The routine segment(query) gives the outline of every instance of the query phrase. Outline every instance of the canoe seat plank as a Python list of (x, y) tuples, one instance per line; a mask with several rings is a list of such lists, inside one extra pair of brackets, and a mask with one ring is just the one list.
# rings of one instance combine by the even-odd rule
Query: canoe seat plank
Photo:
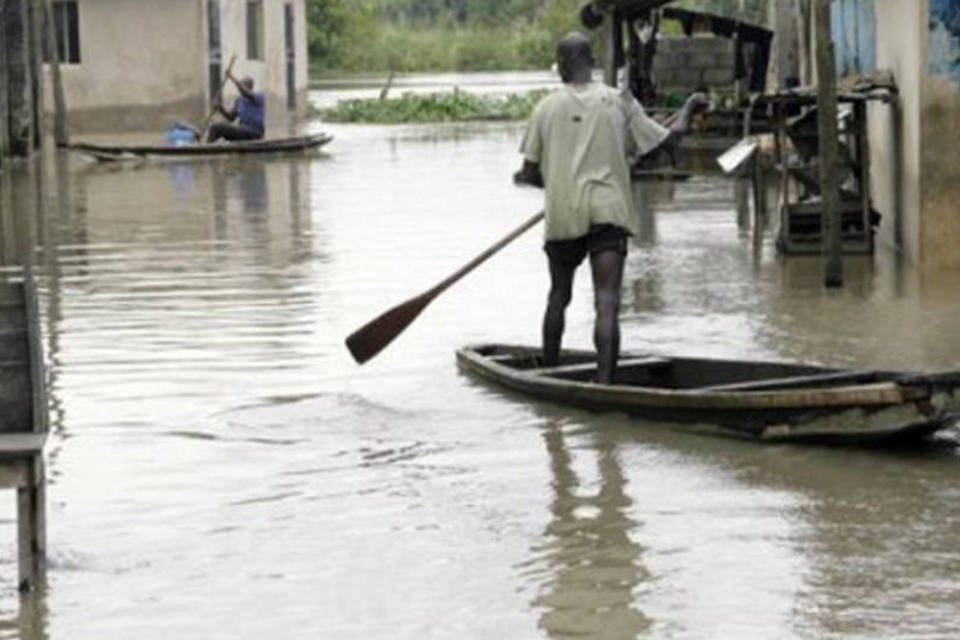
[(700, 391), (723, 392), (748, 391), (761, 391), (791, 388), (801, 388), (813, 385), (845, 383), (857, 382), (862, 383), (875, 382), (880, 375), (877, 371), (841, 371), (815, 375), (795, 376), (762, 380), (758, 380), (700, 387)]
[(47, 434), (38, 432), (32, 432), (30, 433), (0, 433), (0, 458), (5, 458), (39, 454), (43, 449)]
[[(531, 373), (544, 376), (556, 376), (560, 377), (584, 374), (596, 371), (597, 367), (596, 361), (591, 362), (542, 368), (531, 370)], [(636, 358), (628, 358), (620, 360), (617, 365), (618, 370), (629, 368), (642, 367), (658, 367), (667, 366), (672, 362), (668, 359), (653, 357), (640, 357)]]

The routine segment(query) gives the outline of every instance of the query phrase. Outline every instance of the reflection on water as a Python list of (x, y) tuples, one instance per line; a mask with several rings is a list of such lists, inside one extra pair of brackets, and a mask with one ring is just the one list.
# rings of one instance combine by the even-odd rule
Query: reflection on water
[[(0, 638), (258, 638), (263, 636), (361, 638), (537, 637), (690, 638), (952, 637), (960, 588), (958, 467), (953, 447), (892, 454), (760, 446), (678, 433), (662, 425), (532, 403), (456, 373), (452, 349), (469, 341), (537, 342), (547, 279), (539, 234), (529, 233), (442, 296), (381, 357), (359, 369), (341, 344), (345, 335), (384, 309), (434, 284), (541, 207), (541, 193), (511, 185), (520, 124), (335, 128), (329, 156), (100, 166), (58, 154), (27, 175), (0, 173), (0, 249), (4, 263), (31, 260), (40, 274), (53, 432), (49, 447), (50, 592), (18, 615), (12, 557), (0, 556)], [(641, 235), (632, 243), (624, 286), (623, 341), (627, 349), (723, 357), (787, 358), (862, 366), (932, 369), (960, 366), (958, 279), (954, 273), (923, 277), (885, 253), (846, 261), (844, 290), (824, 291), (820, 260), (778, 258), (766, 224), (759, 235), (735, 183), (696, 179), (645, 186)], [(581, 272), (567, 320), (567, 345), (589, 346), (594, 318), (589, 277)], [(49, 186), (42, 198), (30, 194), (37, 181)], [(2, 521), (0, 533), (13, 539), (13, 523)]]
[(543, 435), (550, 462), (554, 495), (550, 509), (553, 517), (546, 528), (543, 542), (534, 551), (548, 573), (544, 591), (534, 603), (545, 611), (539, 623), (550, 638), (631, 638), (648, 628), (651, 623), (635, 606), (635, 589), (650, 576), (639, 564), (641, 549), (629, 536), (639, 527), (627, 514), (632, 503), (625, 491), (626, 481), (609, 434), (598, 432), (593, 433), (596, 440), (586, 451), (595, 455), (599, 476), (599, 487), (584, 486), (573, 467), (573, 461), (564, 438), (562, 425), (557, 421), (548, 421)]

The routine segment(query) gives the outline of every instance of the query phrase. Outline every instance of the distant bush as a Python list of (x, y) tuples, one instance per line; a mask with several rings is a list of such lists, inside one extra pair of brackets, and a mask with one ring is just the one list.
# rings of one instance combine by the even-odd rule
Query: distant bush
[(383, 100), (369, 99), (340, 101), (335, 107), (318, 111), (317, 115), (329, 122), (390, 124), (491, 120), (522, 120), (528, 118), (538, 101), (546, 94), (546, 89), (522, 94), (513, 94), (501, 97), (483, 96), (461, 91), (439, 94), (419, 95), (405, 94), (399, 98)]

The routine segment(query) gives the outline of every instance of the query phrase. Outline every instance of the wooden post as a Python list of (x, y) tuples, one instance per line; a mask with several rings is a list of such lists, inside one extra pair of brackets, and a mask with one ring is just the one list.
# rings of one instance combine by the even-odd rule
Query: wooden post
[(33, 123), (32, 134), (32, 143), (34, 150), (42, 147), (45, 129), (44, 122), (43, 44), (44, 22), (42, 0), (28, 0), (27, 12), (29, 27), (29, 49), (31, 84), (31, 115)]
[(52, 4), (52, 0), (42, 0), (43, 6), (43, 13), (46, 36), (46, 56), (48, 60), (51, 73), (52, 88), (54, 101), (54, 114), (53, 133), (55, 144), (59, 147), (66, 147), (69, 143), (65, 97), (63, 87), (55, 22)]
[(838, 159), (838, 118), (835, 52), (831, 33), (830, 0), (817, 0), (817, 58), (820, 169), (822, 208), (822, 231), (825, 260), (824, 282), (827, 287), (841, 287), (843, 283), (842, 244), (842, 227), (838, 208), (836, 174)]
[(617, 55), (616, 47), (619, 40), (615, 30), (621, 27), (615, 15), (615, 11), (611, 8), (604, 12), (604, 22), (602, 27), (604, 36), (604, 82), (611, 87), (617, 87), (617, 69), (616, 65)]
[(9, 125), (9, 95), (10, 89), (7, 58), (7, 43), (5, 29), (5, 19), (7, 0), (0, 0), (0, 169), (4, 166), (10, 154)]
[(33, 133), (32, 84), (29, 38), (29, 27), (26, 0), (4, 0), (3, 13), (0, 17), (0, 40), (6, 44), (7, 64), (8, 113), (9, 129), (9, 150), (12, 155), (26, 157), (31, 151)]
[(23, 484), (17, 488), (19, 563), (18, 561), (19, 591), (26, 593), (36, 590), (43, 581), (45, 570), (46, 543), (45, 502), (45, 473), (42, 453), (23, 460)]

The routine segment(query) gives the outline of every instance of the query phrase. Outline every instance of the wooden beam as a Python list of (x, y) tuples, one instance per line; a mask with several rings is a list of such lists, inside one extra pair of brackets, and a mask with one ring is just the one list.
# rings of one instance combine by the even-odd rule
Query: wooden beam
[(831, 288), (842, 287), (843, 281), (841, 222), (838, 209), (836, 175), (838, 160), (837, 88), (836, 79), (835, 49), (831, 32), (830, 0), (816, 0), (817, 20), (817, 55), (819, 138), (822, 217), (825, 262), (824, 269), (824, 284)]

